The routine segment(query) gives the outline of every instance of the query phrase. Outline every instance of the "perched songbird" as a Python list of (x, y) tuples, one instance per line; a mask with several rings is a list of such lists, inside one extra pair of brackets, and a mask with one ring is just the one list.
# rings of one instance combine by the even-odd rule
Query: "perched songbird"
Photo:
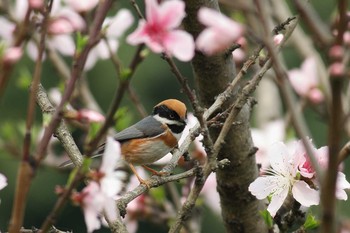
[[(187, 110), (185, 104), (178, 100), (174, 99), (168, 99), (161, 102), (154, 107), (151, 115), (146, 117), (140, 121), (129, 127), (114, 135), (114, 139), (121, 143), (121, 153), (123, 158), (129, 165), (131, 169), (141, 183), (147, 185), (147, 182), (140, 177), (136, 171), (134, 165), (141, 165), (148, 170), (157, 175), (161, 175), (162, 174), (144, 165), (153, 163), (163, 157), (173, 149), (178, 146), (178, 142), (186, 125), (187, 116)], [(104, 145), (100, 145), (99, 152), (104, 151)]]

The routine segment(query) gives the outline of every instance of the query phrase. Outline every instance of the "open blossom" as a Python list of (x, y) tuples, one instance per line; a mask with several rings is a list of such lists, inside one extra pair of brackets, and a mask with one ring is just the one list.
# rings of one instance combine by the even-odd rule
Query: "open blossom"
[[(269, 151), (269, 158), (272, 169), (268, 169), (266, 173), (269, 174), (262, 177), (258, 177), (254, 182), (250, 184), (249, 189), (250, 192), (259, 199), (264, 199), (269, 196), (271, 197), (271, 201), (267, 209), (272, 216), (274, 216), (280, 207), (281, 207), (289, 192), (292, 192), (293, 197), (302, 205), (308, 207), (312, 205), (317, 205), (319, 202), (319, 193), (308, 185), (305, 181), (299, 180), (298, 175), (299, 173), (298, 168), (304, 160), (303, 154), (298, 153), (298, 149), (293, 153), (290, 152), (285, 144), (279, 142), (272, 145)], [(308, 196), (303, 194), (308, 193)]]
[(105, 34), (106, 40), (102, 40), (91, 50), (89, 54), (85, 65), (83, 70), (89, 70), (93, 68), (97, 61), (97, 60), (101, 59), (101, 60), (110, 58), (111, 54), (110, 52), (115, 53), (119, 46), (118, 40), (133, 23), (134, 19), (130, 11), (126, 9), (122, 9), (117, 12), (115, 16), (106, 18), (102, 26), (105, 28)]
[[(269, 151), (269, 158), (271, 165), (271, 169), (267, 169), (267, 175), (256, 179), (249, 187), (249, 191), (259, 199), (263, 199), (269, 196), (272, 198), (267, 210), (270, 212), (271, 216), (274, 216), (283, 203), (289, 192), (291, 192), (295, 200), (299, 202), (302, 205), (307, 207), (318, 204), (320, 199), (319, 182), (317, 179), (316, 174), (308, 158), (307, 153), (301, 140), (293, 143), (293, 148), (289, 148), (280, 142), (272, 145)], [(311, 140), (307, 140), (321, 169), (325, 169), (328, 165), (328, 147), (322, 147), (318, 149), (312, 144)], [(338, 175), (335, 194), (337, 199), (342, 200), (347, 200), (347, 195), (344, 189), (350, 189), (350, 184), (342, 172), (338, 172)], [(308, 184), (313, 183), (312, 188)], [(309, 180), (309, 183), (302, 180)]]
[(226, 49), (233, 45), (234, 42), (241, 37), (244, 31), (244, 27), (240, 24), (234, 21), (215, 10), (207, 8), (201, 8), (198, 13), (198, 19), (204, 26), (208, 26), (199, 35), (196, 41), (196, 45), (197, 49), (208, 55), (212, 55), (216, 53), (222, 52)]
[(101, 227), (101, 217), (102, 213), (105, 213), (108, 219), (112, 221), (116, 219), (118, 211), (116, 207), (115, 200), (116, 197), (122, 188), (122, 180), (125, 179), (125, 173), (122, 171), (114, 171), (118, 161), (121, 157), (121, 151), (119, 142), (115, 141), (112, 137), (108, 137), (107, 139), (105, 151), (103, 155), (102, 165), (101, 166), (96, 177), (98, 177), (97, 181), (91, 181), (82, 191), (80, 195), (82, 199), (81, 202), (80, 200), (84, 213), (85, 220), (87, 227), (89, 233)]
[(133, 33), (128, 36), (127, 41), (132, 45), (144, 43), (155, 53), (165, 53), (168, 55), (172, 55), (182, 61), (190, 61), (194, 55), (194, 42), (192, 36), (188, 33), (182, 30), (176, 29), (181, 24), (182, 20), (185, 16), (185, 3), (179, 0), (173, 0), (165, 1), (160, 4), (158, 4), (156, 0), (145, 0), (146, 8), (146, 20), (141, 19), (137, 28)]
[(324, 99), (324, 95), (320, 89), (320, 81), (318, 77), (317, 68), (316, 57), (308, 57), (302, 64), (300, 69), (296, 68), (288, 71), (288, 76), (292, 86), (297, 93), (301, 96), (307, 98), (314, 103), (321, 103)]

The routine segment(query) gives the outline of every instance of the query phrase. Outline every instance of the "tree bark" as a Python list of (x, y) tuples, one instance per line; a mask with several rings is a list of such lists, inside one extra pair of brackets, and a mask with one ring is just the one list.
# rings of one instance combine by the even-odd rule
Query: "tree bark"
[[(242, 110), (237, 118), (238, 124), (233, 125), (217, 158), (219, 161), (225, 158), (229, 159), (231, 163), (223, 169), (218, 169), (217, 174), (217, 189), (220, 195), (222, 212), (222, 216), (224, 221), (227, 232), (252, 233), (258, 233), (267, 232), (267, 228), (262, 218), (258, 212), (264, 208), (263, 203), (255, 199), (248, 190), (249, 184), (255, 180), (258, 174), (254, 153), (253, 144), (251, 137), (249, 125), (250, 110), (247, 104)], [(235, 66), (231, 56), (223, 54), (215, 56), (207, 57), (200, 53), (196, 53), (192, 63), (195, 81), (197, 86), (197, 92), (202, 106), (209, 107), (214, 101), (216, 96), (225, 90), (227, 86), (235, 76)], [(197, 20), (197, 12), (199, 8), (204, 6), (219, 10), (218, 2), (215, 0), (186, 0), (186, 10), (187, 16), (184, 21), (185, 28), (196, 38), (203, 27)], [(215, 141), (221, 129), (210, 129), (211, 136)], [(225, 105), (227, 107), (231, 104), (233, 100)]]

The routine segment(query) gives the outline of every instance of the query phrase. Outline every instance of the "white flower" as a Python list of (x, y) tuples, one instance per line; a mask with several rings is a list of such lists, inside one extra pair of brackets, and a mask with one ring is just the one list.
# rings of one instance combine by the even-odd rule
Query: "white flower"
[(122, 189), (122, 180), (125, 179), (125, 173), (121, 171), (114, 171), (118, 161), (121, 157), (120, 144), (111, 137), (107, 137), (106, 146), (101, 167), (100, 168), (99, 172), (102, 177), (99, 181), (91, 181), (88, 186), (83, 189), (81, 194), (83, 198), (82, 201), (82, 205), (84, 213), (85, 220), (87, 227), (89, 233), (101, 227), (101, 216), (104, 212), (110, 221), (116, 220), (118, 211), (115, 201), (115, 198)]
[[(302, 205), (308, 207), (312, 205), (317, 205), (319, 202), (319, 195), (318, 191), (311, 189), (307, 183), (298, 179), (299, 172), (297, 171), (300, 164), (304, 159), (303, 154), (297, 153), (290, 153), (286, 145), (280, 142), (279, 142), (272, 145), (269, 151), (269, 156), (271, 167), (266, 173), (270, 175), (257, 178), (254, 182), (250, 184), (249, 189), (250, 192), (259, 199), (263, 199), (269, 196), (271, 197), (271, 201), (267, 209), (270, 212), (271, 216), (274, 216), (283, 203), (289, 192), (291, 191), (295, 199)], [(304, 194), (308, 192), (308, 196)]]
[[(89, 70), (93, 68), (97, 61), (97, 60), (101, 59), (101, 60), (110, 58), (110, 52), (108, 46), (111, 48), (111, 52), (115, 53), (119, 46), (118, 40), (133, 23), (134, 19), (130, 11), (126, 9), (121, 9), (116, 15), (110, 18), (106, 18), (103, 24), (104, 27), (106, 27), (106, 40), (102, 40), (91, 50), (89, 54), (85, 65), (84, 70)], [(109, 44), (107, 46), (106, 42)]]

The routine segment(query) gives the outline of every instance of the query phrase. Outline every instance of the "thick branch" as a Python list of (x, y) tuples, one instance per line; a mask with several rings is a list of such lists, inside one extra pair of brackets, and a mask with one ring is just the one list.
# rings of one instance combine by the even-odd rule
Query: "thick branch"
[[(262, 203), (251, 196), (248, 190), (249, 184), (254, 181), (258, 174), (254, 156), (251, 156), (253, 145), (250, 133), (249, 124), (249, 119), (250, 115), (248, 107), (244, 106), (242, 110), (236, 119), (240, 124), (233, 126), (228, 133), (224, 144), (218, 156), (218, 160), (227, 159), (231, 161), (230, 165), (217, 171), (218, 190), (220, 195), (222, 211), (222, 215), (224, 220), (227, 232), (265, 232), (266, 228), (257, 210), (264, 208)], [(202, 54), (197, 53), (192, 63), (200, 100), (204, 107), (208, 107), (213, 104), (216, 97), (225, 90), (227, 86), (233, 79), (235, 75), (234, 64), (231, 56), (222, 55), (207, 57)], [(217, 1), (198, 0), (188, 0), (186, 11), (188, 17), (184, 20), (186, 29), (196, 37), (203, 27), (197, 22), (197, 12), (200, 7), (204, 6), (218, 9), (218, 5)], [(215, 129), (210, 132), (213, 139), (217, 138), (219, 131)], [(230, 105), (226, 104), (224, 109)]]

